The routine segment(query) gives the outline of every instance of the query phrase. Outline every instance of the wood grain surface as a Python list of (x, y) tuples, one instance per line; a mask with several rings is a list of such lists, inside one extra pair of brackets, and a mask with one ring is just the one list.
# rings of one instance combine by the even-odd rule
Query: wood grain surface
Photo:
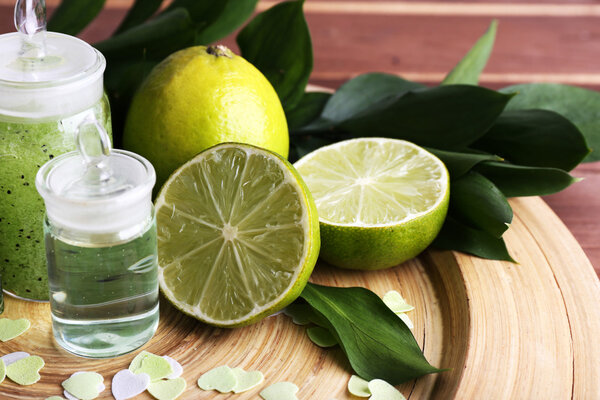
[[(600, 333), (600, 284), (589, 262), (574, 238), (546, 204), (538, 198), (511, 200), (517, 217), (507, 236), (507, 242), (520, 264), (485, 260), (451, 252), (430, 251), (397, 267), (383, 271), (357, 272), (318, 265), (310, 280), (327, 285), (368, 287), (381, 296), (390, 289), (398, 290), (416, 309), (409, 314), (415, 324), (413, 332), (430, 363), (450, 370), (401, 385), (400, 390), (410, 399), (598, 399), (600, 395), (600, 345), (597, 338)], [(339, 348), (321, 349), (310, 342), (301, 327), (282, 314), (270, 317), (252, 326), (233, 330), (211, 328), (183, 315), (162, 301), (160, 326), (157, 335), (143, 348), (158, 355), (169, 355), (183, 364), (187, 389), (181, 399), (256, 399), (262, 387), (280, 381), (291, 381), (299, 386), (298, 399), (354, 399), (345, 389), (352, 370)], [(22, 336), (1, 345), (2, 353), (25, 351), (42, 357), (47, 364), (41, 371), (42, 380), (31, 387), (18, 386), (8, 379), (0, 385), (0, 399), (39, 399), (62, 392), (60, 383), (77, 370), (96, 371), (104, 376), (107, 389), (99, 398), (110, 399), (110, 382), (115, 373), (129, 365), (134, 353), (111, 360), (87, 360), (70, 355), (56, 347), (51, 335), (49, 305), (9, 299), (6, 303), (5, 317), (18, 318), (27, 315), (33, 327)], [(264, 385), (243, 394), (219, 394), (198, 389), (195, 382), (203, 372), (220, 365), (263, 371), (265, 375)], [(136, 398), (151, 399), (147, 393)]]

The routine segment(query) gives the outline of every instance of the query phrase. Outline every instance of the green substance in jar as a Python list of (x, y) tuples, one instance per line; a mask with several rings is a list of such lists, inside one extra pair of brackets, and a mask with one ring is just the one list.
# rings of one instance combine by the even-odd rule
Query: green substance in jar
[(42, 165), (53, 158), (69, 151), (75, 150), (74, 134), (78, 124), (92, 113), (104, 124), (109, 134), (112, 133), (108, 101), (104, 98), (92, 108), (70, 117), (46, 121), (11, 121), (0, 114), (0, 270), (4, 289), (20, 297), (37, 300), (48, 300), (48, 283), (43, 229), (44, 203), (35, 186), (36, 173)]

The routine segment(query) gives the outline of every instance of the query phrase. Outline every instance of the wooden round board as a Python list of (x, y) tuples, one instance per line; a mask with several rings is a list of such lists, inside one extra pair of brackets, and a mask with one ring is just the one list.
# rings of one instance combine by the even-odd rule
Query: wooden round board
[[(409, 399), (598, 399), (600, 395), (600, 283), (578, 244), (563, 224), (540, 198), (511, 199), (515, 214), (514, 222), (506, 235), (507, 246), (518, 264), (485, 260), (453, 252), (428, 251), (417, 259), (386, 271), (362, 272), (341, 270), (322, 265), (317, 267), (311, 281), (329, 285), (366, 287), (381, 295), (392, 289), (398, 290), (416, 309), (409, 314), (415, 324), (414, 334), (431, 364), (451, 370), (401, 385), (400, 389)], [(211, 328), (186, 317), (162, 301), (161, 322), (157, 334), (143, 349), (159, 355), (169, 355), (183, 364), (187, 388), (181, 399), (256, 399), (262, 387), (280, 381), (291, 381), (299, 386), (298, 399), (353, 399), (345, 387), (352, 372), (340, 348), (322, 349), (311, 343), (301, 327), (293, 324), (289, 318), (281, 314), (267, 318), (252, 326), (231, 330)], [(0, 355), (22, 350), (43, 357), (46, 363), (41, 372), (42, 380), (31, 386), (19, 386), (7, 379), (0, 386), (0, 399), (41, 399), (62, 393), (61, 383), (75, 371), (86, 370), (99, 372), (105, 377), (106, 389), (99, 398), (111, 399), (110, 385), (113, 374), (128, 366), (135, 353), (110, 360), (89, 360), (73, 356), (57, 348), (52, 338), (49, 305), (8, 299), (3, 317), (30, 319), (32, 328), (19, 338), (0, 344)], [(264, 372), (266, 382), (260, 387), (242, 394), (219, 394), (213, 391), (202, 391), (195, 385), (199, 376), (212, 367), (226, 365)], [(145, 393), (135, 398), (150, 399), (150, 394)]]

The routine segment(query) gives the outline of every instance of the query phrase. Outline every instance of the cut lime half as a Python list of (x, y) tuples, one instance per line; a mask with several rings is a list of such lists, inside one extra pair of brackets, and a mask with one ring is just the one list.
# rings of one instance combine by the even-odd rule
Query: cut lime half
[(447, 212), (449, 197), (449, 175), (443, 163), (435, 156), (412, 143), (400, 140), (383, 138), (361, 138), (341, 142), (321, 148), (305, 156), (295, 164), (315, 199), (321, 225), (321, 256), (325, 261), (341, 267), (357, 269), (378, 269), (394, 266), (420, 253), (431, 243), (441, 228)]
[(215, 146), (201, 153), (174, 172), (162, 188), (156, 201), (156, 210), (158, 230), (159, 282), (164, 295), (180, 310), (202, 321), (216, 326), (231, 327), (249, 324), (283, 308), (297, 298), (306, 284), (318, 257), (320, 243), (318, 219), (314, 202), (298, 172), (282, 157), (270, 151), (244, 144), (227, 143)]

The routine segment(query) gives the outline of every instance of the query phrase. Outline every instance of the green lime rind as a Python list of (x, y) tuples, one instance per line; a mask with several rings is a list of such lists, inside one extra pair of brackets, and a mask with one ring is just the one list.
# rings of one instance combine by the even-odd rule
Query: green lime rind
[(321, 236), (322, 244), (320, 256), (325, 262), (342, 268), (364, 270), (376, 270), (388, 268), (398, 265), (416, 256), (426, 249), (435, 238), (441, 229), (448, 210), (449, 191), (447, 191), (442, 206), (418, 218), (400, 225), (387, 227), (371, 227), (367, 229), (358, 227), (333, 225), (323, 222), (321, 224)]

